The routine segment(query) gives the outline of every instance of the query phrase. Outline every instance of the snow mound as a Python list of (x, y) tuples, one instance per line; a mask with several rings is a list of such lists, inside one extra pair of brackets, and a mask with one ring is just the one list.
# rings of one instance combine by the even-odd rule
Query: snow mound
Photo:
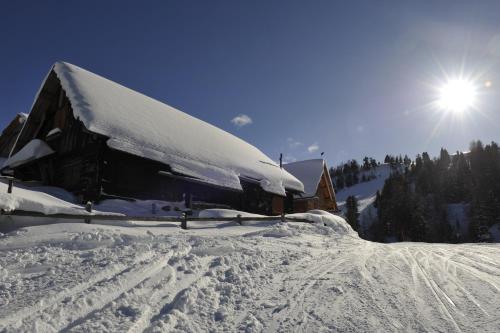
[(119, 199), (106, 199), (95, 205), (95, 208), (101, 211), (120, 213), (129, 216), (180, 216), (185, 208), (184, 202), (172, 202), (157, 200), (140, 200), (130, 201)]
[(253, 232), (248, 233), (243, 236), (248, 237), (254, 237), (258, 236), (258, 237), (281, 238), (299, 236), (304, 232), (296, 228), (292, 227), (287, 223), (282, 223), (280, 222), (269, 227), (265, 229)]
[(315, 210), (310, 210), (306, 213), (317, 215), (326, 216), (330, 216), (334, 215), (326, 211), (318, 209), (313, 209)]
[(357, 236), (357, 234), (347, 222), (341, 217), (322, 210), (312, 210), (305, 213), (288, 214), (287, 217), (294, 217), (309, 220), (313, 222), (319, 227), (323, 226), (330, 230), (333, 233), (340, 235), (346, 235)]
[(264, 215), (261, 215), (244, 212), (235, 210), (225, 209), (208, 209), (204, 210), (199, 213), (199, 217), (204, 218), (236, 218), (238, 214), (242, 216), (240, 217), (264, 217)]
[[(322, 210), (312, 210), (305, 213), (297, 213), (284, 215), (287, 217), (299, 219), (305, 219), (314, 223), (314, 227), (322, 233), (357, 236), (357, 234), (345, 220), (341, 217)], [(236, 218), (238, 214), (242, 217), (266, 217), (264, 216), (235, 210), (221, 209), (208, 209), (200, 212), (198, 217), (211, 218)], [(258, 235), (266, 237), (288, 237), (297, 235), (297, 231), (288, 228), (288, 223), (280, 223), (273, 226), (271, 230), (265, 230), (247, 234), (247, 236)], [(276, 216), (276, 222), (280, 221), (281, 217)]]
[[(88, 214), (83, 207), (61, 199), (44, 192), (34, 190), (28, 187), (20, 186), (16, 183), (11, 194), (7, 193), (8, 185), (2, 179), (0, 182), (0, 209), (7, 212), (18, 210), (36, 212), (46, 214), (71, 214), (73, 215)], [(94, 214), (103, 214), (103, 212), (97, 211), (93, 211)], [(112, 213), (104, 213), (108, 215)]]

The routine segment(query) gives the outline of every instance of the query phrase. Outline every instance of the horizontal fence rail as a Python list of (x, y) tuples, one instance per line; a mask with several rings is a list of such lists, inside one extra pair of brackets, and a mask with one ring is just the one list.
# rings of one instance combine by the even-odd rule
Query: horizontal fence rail
[(183, 229), (187, 229), (187, 221), (214, 222), (235, 222), (241, 225), (246, 221), (255, 221), (270, 222), (275, 221), (290, 222), (315, 223), (308, 219), (283, 216), (244, 217), (239, 215), (235, 217), (192, 217), (185, 214), (179, 217), (165, 216), (135, 216), (115, 215), (93, 214), (92, 213), (79, 215), (58, 213), (59, 214), (46, 214), (38, 212), (25, 211), (21, 210), (7, 211), (0, 211), (0, 215), (5, 216), (31, 217), (76, 220), (82, 220), (90, 224), (92, 220), (99, 221), (126, 221), (161, 222), (173, 222), (180, 223)]

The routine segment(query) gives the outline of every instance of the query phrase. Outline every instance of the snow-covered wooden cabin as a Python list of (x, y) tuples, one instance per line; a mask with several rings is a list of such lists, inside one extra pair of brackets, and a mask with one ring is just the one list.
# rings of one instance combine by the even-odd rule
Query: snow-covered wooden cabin
[(336, 201), (335, 193), (326, 163), (323, 159), (310, 159), (312, 160), (307, 160), (290, 163), (284, 165), (283, 168), (300, 180), (304, 185), (304, 193), (295, 195), (293, 204), (294, 212), (305, 212), (314, 209), (319, 209), (329, 211), (337, 211), (338, 209)]
[(27, 119), (27, 115), (23, 113), (18, 113), (15, 117), (5, 128), (2, 132), (0, 136), (0, 157), (4, 158), (9, 156), (10, 153), (21, 130), (26, 119)]
[(223, 205), (251, 212), (274, 214), (281, 212), (284, 204), (288, 211), (292, 210), (293, 195), (304, 191), (303, 184), (255, 147), (231, 134), (158, 101), (69, 63), (57, 62), (47, 75), (36, 97), (31, 111), (14, 149), (14, 154), (4, 165), (3, 170), (13, 170), (15, 177), (24, 180), (40, 180), (45, 184), (62, 187), (78, 195), (82, 201), (96, 201), (108, 197), (117, 197), (174, 201), (185, 200), (188, 205), (194, 202), (203, 202)]

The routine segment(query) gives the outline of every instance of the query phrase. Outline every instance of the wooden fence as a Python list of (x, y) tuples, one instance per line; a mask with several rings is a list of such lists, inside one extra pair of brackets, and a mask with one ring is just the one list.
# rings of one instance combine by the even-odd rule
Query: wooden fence
[[(290, 222), (313, 223), (315, 222), (304, 218), (288, 217), (286, 215), (276, 216), (245, 217), (238, 215), (235, 217), (192, 217), (184, 212), (181, 217), (163, 216), (140, 216), (110, 215), (92, 213), (93, 207), (92, 203), (88, 202), (83, 209), (89, 214), (82, 214), (78, 215), (61, 213), (55, 214), (47, 214), (36, 212), (21, 210), (8, 211), (0, 210), (0, 216), (34, 217), (39, 218), (65, 219), (70, 220), (82, 220), (86, 223), (91, 223), (92, 220), (99, 221), (120, 221), (163, 222), (179, 222), (182, 229), (187, 229), (187, 225), (188, 221), (223, 222), (235, 222), (242, 226), (245, 221), (275, 221)], [(0, 179), (4, 179), (8, 181), (8, 194), (12, 193), (15, 177), (0, 175)], [(152, 211), (156, 212), (156, 206), (153, 205)]]
[(71, 214), (47, 214), (36, 212), (17, 210), (7, 212), (2, 210), (0, 213), (1, 216), (32, 217), (43, 218), (78, 220), (83, 221), (90, 224), (92, 220), (97, 221), (124, 221), (159, 222), (169, 222), (180, 223), (181, 229), (187, 229), (188, 221), (223, 222), (235, 222), (242, 226), (245, 221), (275, 221), (290, 222), (313, 223), (315, 222), (304, 218), (288, 217), (285, 215), (277, 216), (245, 217), (238, 215), (235, 217), (191, 217), (184, 213), (180, 217), (162, 216), (136, 216), (114, 215), (88, 214), (75, 215)]

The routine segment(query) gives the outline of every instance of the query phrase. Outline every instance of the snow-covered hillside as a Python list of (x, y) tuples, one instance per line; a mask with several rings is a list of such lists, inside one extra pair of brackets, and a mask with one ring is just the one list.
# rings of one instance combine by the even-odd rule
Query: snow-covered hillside
[(376, 209), (373, 206), (376, 196), (376, 192), (382, 190), (385, 180), (391, 175), (391, 168), (389, 164), (381, 164), (374, 169), (376, 170), (364, 171), (360, 172), (360, 177), (364, 174), (367, 176), (375, 176), (376, 178), (366, 182), (362, 182), (347, 188), (342, 189), (336, 193), (336, 198), (340, 209), (344, 210), (347, 197), (351, 196), (355, 196), (358, 201), (358, 207), (360, 214), (359, 222), (360, 222), (361, 231), (365, 233), (373, 222), (377, 215)]
[(498, 294), (500, 290), (500, 245), (435, 245), (414, 243), (378, 244), (361, 240), (337, 217), (332, 225), (295, 223), (252, 223), (242, 226), (231, 223), (190, 223), (191, 230), (184, 231), (172, 224), (121, 226), (92, 225), (69, 223), (23, 228), (0, 237), (0, 331), (13, 332), (85, 332), (94, 331), (133, 332), (259, 332), (263, 331), (294, 332), (306, 331), (313, 332), (337, 331), (380, 332), (499, 332), (500, 326)]

